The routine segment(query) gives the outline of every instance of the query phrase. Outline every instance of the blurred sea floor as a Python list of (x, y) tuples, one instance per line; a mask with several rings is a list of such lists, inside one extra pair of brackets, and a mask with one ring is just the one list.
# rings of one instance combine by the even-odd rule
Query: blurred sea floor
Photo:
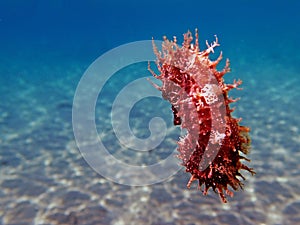
[[(281, 64), (275, 65), (273, 61), (263, 60), (252, 69), (242, 58), (234, 63), (241, 66), (235, 70), (249, 68), (242, 77), (244, 90), (234, 93), (235, 97), (243, 96), (236, 106), (235, 116), (243, 118), (242, 124), (251, 127), (252, 149), (249, 156), (251, 160), (250, 166), (254, 168), (257, 174), (253, 176), (243, 173), (246, 178), (244, 190), (235, 193), (234, 198), (228, 198), (229, 203), (223, 205), (217, 195), (210, 190), (208, 196), (202, 196), (195, 183), (189, 191), (185, 186), (190, 176), (182, 170), (165, 182), (149, 186), (131, 187), (112, 183), (94, 172), (83, 159), (75, 143), (72, 127), (72, 102), (76, 85), (87, 66), (79, 62), (67, 62), (61, 66), (48, 66), (47, 63), (34, 65), (34, 71), (16, 63), (14, 69), (8, 70), (5, 78), (1, 78), (5, 85), (1, 85), (0, 94), (3, 99), (0, 103), (0, 216), (0, 224), (120, 224), (203, 224), (258, 225), (295, 224), (300, 223), (300, 119), (299, 115), (300, 107), (297, 103), (300, 97), (300, 72)], [(143, 155), (119, 154), (120, 147), (110, 134), (111, 128), (107, 126), (107, 133), (103, 138), (113, 153), (128, 161), (137, 162), (152, 162), (165, 156), (163, 150), (176, 146), (177, 130), (169, 125), (170, 140), (156, 153), (151, 154), (147, 152)], [(166, 102), (156, 103), (156, 110), (151, 102), (140, 107), (134, 118), (136, 122), (132, 124), (135, 129), (142, 133), (147, 131), (144, 121), (151, 117), (151, 112), (167, 110), (164, 114), (171, 124), (172, 118)], [(124, 75), (130, 76), (138, 70), (146, 70), (143, 63), (126, 69)], [(111, 93), (106, 93), (104, 101), (108, 106), (103, 109), (109, 116), (109, 106), (113, 100)], [(97, 123), (109, 124), (109, 117), (96, 114)], [(119, 82), (112, 82), (106, 90), (120, 90)], [(146, 88), (154, 88), (145, 81)], [(41, 77), (37, 80), (31, 80), (31, 77)], [(230, 80), (232, 75), (226, 75), (226, 79)]]

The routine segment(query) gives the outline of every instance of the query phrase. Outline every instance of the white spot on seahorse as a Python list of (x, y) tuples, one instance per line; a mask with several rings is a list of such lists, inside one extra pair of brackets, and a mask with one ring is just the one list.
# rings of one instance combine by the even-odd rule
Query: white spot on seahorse
[(217, 101), (218, 101), (218, 94), (220, 90), (219, 86), (215, 84), (204, 84), (206, 85), (202, 88), (201, 93), (201, 97), (202, 95), (205, 99), (207, 104), (211, 105), (213, 103)]

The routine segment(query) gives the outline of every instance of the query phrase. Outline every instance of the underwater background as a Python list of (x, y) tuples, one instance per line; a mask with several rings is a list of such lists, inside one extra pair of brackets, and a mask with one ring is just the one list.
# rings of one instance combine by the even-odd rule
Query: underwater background
[[(78, 1), (56, 0), (51, 1), (31, 0), (0, 1), (0, 218), (0, 224), (20, 225), (31, 224), (83, 224), (87, 225), (114, 224), (118, 225), (137, 224), (165, 225), (178, 224), (186, 225), (200, 224), (261, 225), (300, 224), (300, 42), (300, 1), (275, 1), (243, 0), (237, 1), (136, 1), (110, 1), (96, 0)], [(145, 186), (128, 186), (115, 183), (95, 172), (83, 158), (76, 144), (72, 124), (72, 109), (75, 90), (86, 69), (102, 54), (120, 45), (135, 41), (156, 39), (161, 40), (164, 35), (170, 38), (176, 35), (180, 44), (185, 31), (199, 29), (200, 45), (205, 47), (205, 40), (214, 41), (214, 34), (218, 36), (224, 58), (230, 58), (232, 71), (224, 77), (229, 84), (235, 79), (243, 79), (242, 90), (229, 93), (235, 97), (242, 97), (236, 104), (235, 116), (243, 118), (242, 124), (251, 127), (252, 149), (248, 156), (251, 160), (249, 164), (258, 173), (253, 177), (247, 173), (242, 173), (246, 178), (244, 189), (235, 193), (233, 198), (228, 197), (228, 203), (222, 204), (217, 194), (210, 190), (207, 196), (203, 196), (195, 183), (190, 189), (185, 188), (190, 175), (182, 169), (176, 174), (163, 182)], [(168, 128), (166, 140), (157, 149), (137, 154), (122, 147), (113, 132), (110, 115), (112, 103), (120, 90), (128, 83), (139, 78), (141, 74), (150, 76), (146, 62), (132, 65), (117, 72), (104, 86), (96, 106), (95, 120), (97, 128), (105, 146), (113, 156), (125, 162), (138, 165), (151, 164), (166, 157), (175, 147), (181, 130), (172, 126), (173, 119), (169, 103), (155, 98), (141, 100), (132, 110), (130, 124), (136, 135), (142, 138), (149, 136), (148, 123), (154, 115), (164, 118)], [(144, 89), (154, 89), (146, 80)]]

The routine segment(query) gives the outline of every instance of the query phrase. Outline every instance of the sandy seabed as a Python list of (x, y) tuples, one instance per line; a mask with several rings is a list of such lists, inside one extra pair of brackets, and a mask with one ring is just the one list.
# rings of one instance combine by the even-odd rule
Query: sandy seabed
[[(296, 224), (300, 223), (300, 130), (299, 104), (294, 104), (300, 99), (299, 75), (292, 71), (285, 73), (285, 78), (278, 74), (282, 71), (270, 66), (265, 66), (259, 79), (245, 75), (244, 82), (244, 91), (234, 93), (236, 97), (242, 94), (242, 100), (236, 104), (237, 108), (236, 115), (243, 118), (243, 123), (251, 128), (252, 148), (249, 156), (251, 160), (250, 166), (254, 168), (257, 174), (253, 178), (250, 174), (242, 173), (246, 178), (244, 190), (235, 193), (234, 198), (228, 198), (229, 203), (223, 204), (217, 195), (210, 190), (208, 196), (202, 196), (195, 183), (189, 191), (185, 186), (190, 176), (182, 170), (164, 182), (148, 186), (134, 187), (120, 185), (107, 180), (90, 168), (81, 155), (75, 143), (72, 127), (72, 100), (77, 83), (83, 71), (84, 66), (71, 66), (55, 69), (58, 79), (51, 79), (41, 85), (21, 77), (0, 89), (2, 100), (0, 106), (0, 224), (20, 225), (25, 224), (83, 224), (87, 225), (114, 224), (118, 225), (137, 224), (165, 225), (170, 224), (202, 224), (216, 225), (220, 224), (263, 225)], [(137, 163), (141, 162), (152, 163), (164, 157), (167, 149), (176, 147), (177, 130), (170, 125), (169, 130), (170, 136), (164, 145), (155, 153), (135, 154), (123, 152), (111, 134), (110, 126), (106, 126), (107, 131), (102, 137), (106, 145), (115, 156), (127, 162)], [(149, 111), (153, 110), (153, 104), (144, 104), (134, 118), (136, 130), (147, 135), (147, 126), (142, 126), (145, 116), (150, 118)], [(166, 114), (170, 113), (166, 103), (158, 103), (155, 108), (166, 110)], [(105, 123), (106, 117), (96, 114), (96, 123)], [(276, 77), (282, 77), (274, 81), (266, 76), (271, 72)], [(107, 97), (102, 103), (109, 105), (113, 99)], [(49, 68), (41, 68), (38, 73), (47, 73)], [(104, 109), (109, 114), (109, 107)], [(112, 89), (116, 84), (112, 82)], [(119, 176), (123, 175), (121, 170)]]

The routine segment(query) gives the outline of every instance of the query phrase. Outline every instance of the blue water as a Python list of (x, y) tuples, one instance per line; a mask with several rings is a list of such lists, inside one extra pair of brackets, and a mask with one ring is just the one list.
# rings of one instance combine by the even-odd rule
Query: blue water
[[(24, 1), (0, 1), (0, 208), (0, 224), (191, 224), (300, 224), (300, 169), (299, 165), (300, 155), (300, 107), (298, 103), (300, 96), (300, 26), (299, 1), (260, 1), (256, 0), (199, 2), (195, 1), (102, 1), (88, 0), (83, 2), (59, 0), (51, 1), (28, 0)], [(235, 116), (243, 118), (242, 124), (251, 127), (252, 147), (249, 164), (258, 173), (254, 176), (244, 173), (246, 178), (244, 190), (236, 193), (225, 206), (213, 191), (204, 197), (194, 184), (190, 190), (185, 188), (190, 176), (183, 170), (162, 182), (147, 186), (128, 186), (115, 183), (94, 171), (83, 158), (76, 143), (73, 131), (72, 116), (73, 101), (76, 89), (84, 73), (95, 60), (106, 52), (123, 44), (142, 40), (161, 39), (165, 35), (171, 39), (176, 35), (180, 43), (184, 32), (198, 28), (201, 48), (205, 48), (205, 40), (212, 42), (217, 34), (221, 45), (212, 59), (222, 50), (224, 57), (231, 60), (231, 73), (224, 77), (230, 83), (235, 77), (243, 80), (243, 91), (233, 91), (231, 96), (243, 98), (236, 104)], [(129, 123), (135, 136), (145, 138), (152, 136), (147, 125), (153, 116), (164, 118), (168, 131), (167, 136), (161, 144), (151, 151), (143, 152), (127, 151), (115, 134), (111, 124), (110, 115), (114, 100), (122, 89), (129, 83), (144, 76), (150, 76), (146, 63), (138, 63), (118, 71), (105, 85), (96, 103), (95, 126), (109, 153), (119, 160), (136, 165), (149, 165), (166, 158), (176, 146), (180, 130), (172, 127), (172, 114), (167, 102), (153, 97), (139, 101), (131, 111)], [(121, 179), (132, 179), (143, 182), (143, 178), (117, 171), (116, 175)], [(146, 80), (138, 94), (154, 89)], [(116, 62), (112, 61), (112, 68), (122, 62), (116, 57)], [(87, 97), (92, 89), (86, 88)], [(107, 171), (115, 169), (108, 166)]]

